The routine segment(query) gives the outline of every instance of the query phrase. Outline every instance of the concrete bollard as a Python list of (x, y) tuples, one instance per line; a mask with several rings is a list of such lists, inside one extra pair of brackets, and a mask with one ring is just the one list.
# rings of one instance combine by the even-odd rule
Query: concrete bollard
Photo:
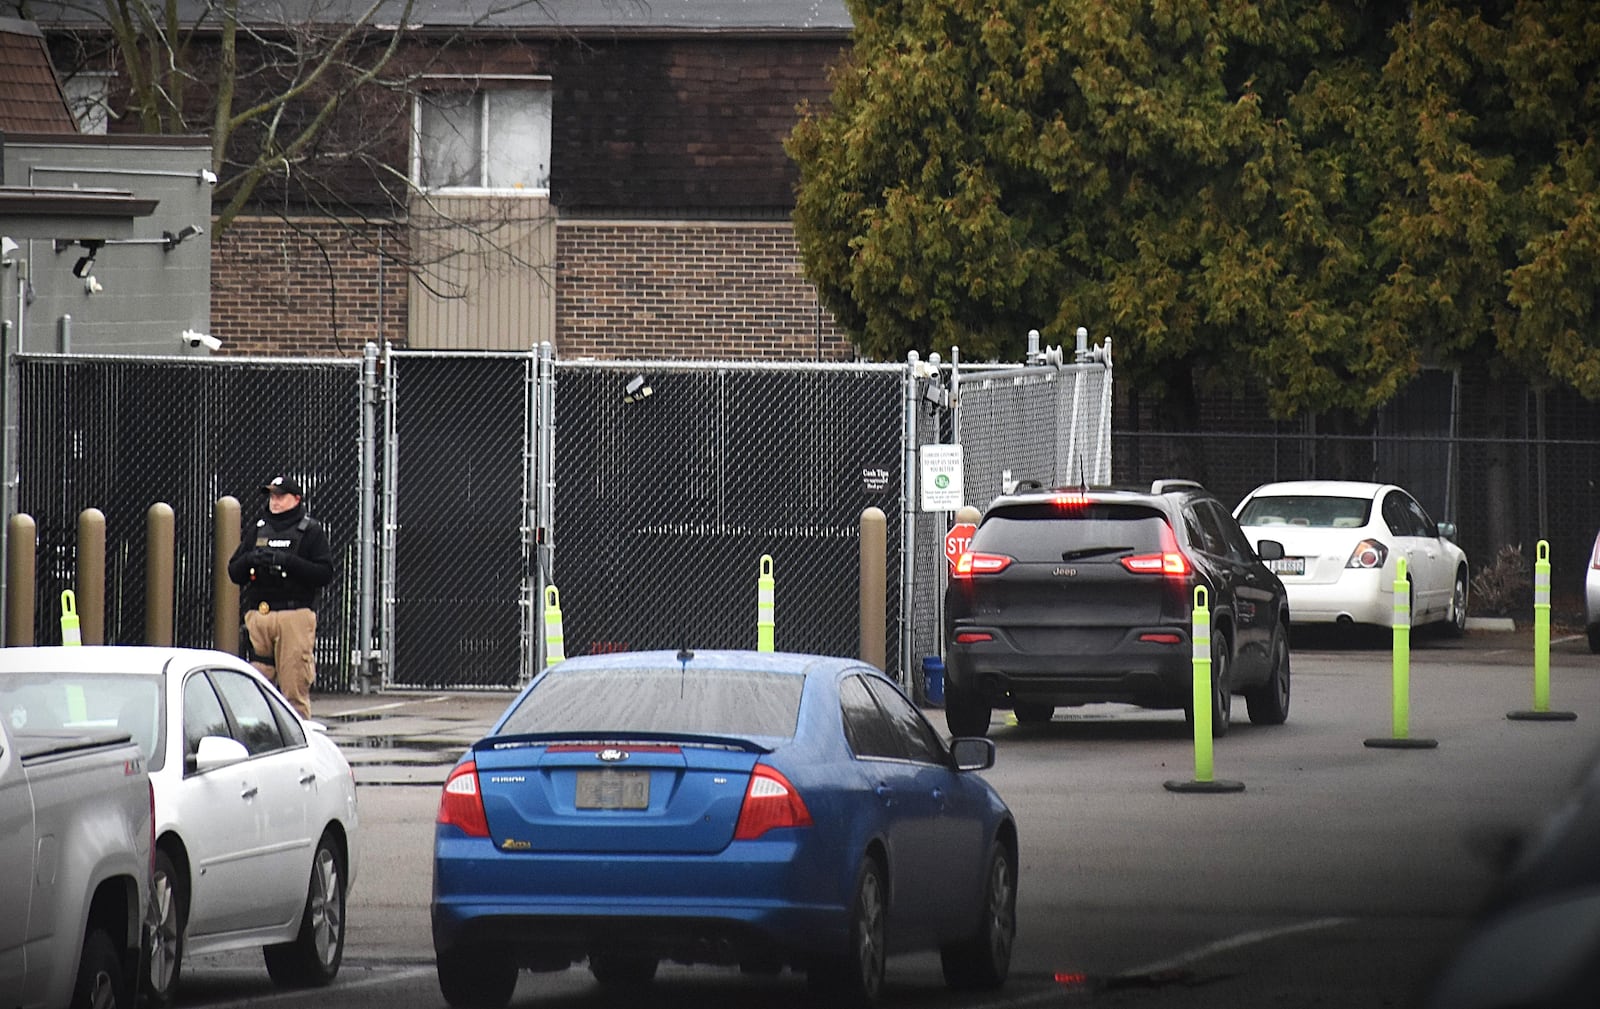
[(174, 616), (175, 516), (171, 505), (157, 502), (148, 509), (146, 527), (146, 553), (145, 644), (171, 647), (174, 643)]
[(97, 508), (88, 508), (79, 513), (77, 532), (76, 596), (81, 642), (87, 645), (105, 645), (106, 529), (106, 517)]
[(23, 512), (12, 516), (7, 527), (6, 646), (30, 646), (35, 642), (37, 528), (33, 518)]
[(886, 610), (887, 602), (886, 573), (887, 553), (886, 516), (884, 510), (870, 505), (862, 511), (859, 522), (859, 600), (860, 658), (880, 670), (884, 669), (887, 657)]

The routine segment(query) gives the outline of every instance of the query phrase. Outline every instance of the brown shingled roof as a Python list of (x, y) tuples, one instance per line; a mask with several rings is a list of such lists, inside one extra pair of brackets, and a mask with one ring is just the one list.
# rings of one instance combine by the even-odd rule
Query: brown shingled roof
[(66, 101), (39, 29), (30, 22), (0, 17), (0, 132), (77, 133), (77, 127)]

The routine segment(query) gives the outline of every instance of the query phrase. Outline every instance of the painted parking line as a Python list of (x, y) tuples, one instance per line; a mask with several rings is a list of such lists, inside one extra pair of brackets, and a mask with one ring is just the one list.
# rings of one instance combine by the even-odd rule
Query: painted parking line
[(1116, 976), (1120, 978), (1140, 977), (1174, 972), (1215, 955), (1301, 933), (1335, 927), (1355, 920), (1347, 917), (1326, 917), (1297, 923), (1276, 928), (1250, 931), (1200, 946), (1169, 959), (1137, 967)]
[[(374, 973), (369, 976), (348, 981), (339, 980), (327, 988), (317, 989), (319, 1004), (329, 1005), (329, 997), (356, 990), (411, 982), (423, 977), (436, 978), (436, 969), (432, 964), (424, 966), (412, 966), (398, 969), (393, 973)], [(245, 998), (232, 1001), (206, 1004), (206, 1009), (248, 1009), (293, 1001), (304, 1005), (308, 993), (306, 989), (282, 991), (270, 994), (253, 994)]]

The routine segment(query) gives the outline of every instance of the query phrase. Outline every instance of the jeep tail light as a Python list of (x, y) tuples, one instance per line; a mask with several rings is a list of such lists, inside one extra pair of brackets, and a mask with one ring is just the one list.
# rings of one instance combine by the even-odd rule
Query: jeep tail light
[(989, 642), (994, 640), (993, 636), (990, 632), (985, 632), (967, 631), (969, 632), (958, 632), (955, 637), (956, 644), (971, 644)]
[(813, 822), (805, 803), (786, 777), (770, 766), (758, 763), (754, 766), (740, 812), (734, 836), (734, 840), (752, 840), (760, 837), (770, 830), (780, 828), (810, 827)]
[(1345, 566), (1346, 568), (1361, 569), (1378, 569), (1384, 566), (1388, 552), (1388, 546), (1374, 539), (1365, 539), (1356, 546)]
[(1170, 527), (1163, 526), (1161, 532), (1161, 552), (1130, 555), (1121, 558), (1121, 564), (1129, 571), (1136, 574), (1160, 574), (1173, 577), (1185, 577), (1192, 573), (1193, 568), (1187, 558), (1180, 550)]
[(959, 579), (965, 579), (980, 575), (998, 574), (1011, 564), (1013, 560), (1010, 556), (984, 553), (964, 552), (957, 560), (952, 576)]
[(1178, 551), (1166, 551), (1168, 552), (1126, 556), (1121, 559), (1121, 563), (1128, 571), (1138, 574), (1162, 574), (1177, 577), (1191, 574), (1192, 568), (1185, 555)]
[(489, 832), (485, 812), (481, 796), (475, 762), (467, 761), (454, 768), (445, 783), (436, 820), (437, 824), (454, 826), (470, 837), (489, 837)]

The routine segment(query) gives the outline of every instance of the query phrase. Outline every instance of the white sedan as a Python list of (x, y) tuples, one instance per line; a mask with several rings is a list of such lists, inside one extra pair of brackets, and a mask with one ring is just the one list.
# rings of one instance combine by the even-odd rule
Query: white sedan
[(1265, 537), (1283, 543), (1284, 558), (1266, 563), (1279, 575), (1287, 592), (1291, 617), (1296, 624), (1333, 623), (1392, 626), (1397, 559), (1405, 557), (1410, 585), (1410, 621), (1412, 626), (1441, 622), (1457, 635), (1465, 630), (1468, 604), (1469, 568), (1464, 551), (1454, 542), (1454, 525), (1435, 523), (1411, 494), (1392, 484), (1340, 481), (1295, 481), (1262, 485), (1243, 498), (1234, 515), (1252, 545)]
[(225, 652), (153, 647), (56, 647), (0, 648), (0, 712), (11, 718), (70, 726), (121, 727), (144, 748), (154, 789), (156, 849), (149, 926), (149, 965), (142, 985), (146, 1004), (167, 1005), (176, 991), (184, 956), (261, 946), (270, 978), (285, 988), (324, 985), (334, 978), (342, 961), (347, 893), (355, 874), (357, 815), (356, 789), (350, 766), (319, 723), (300, 720), (273, 685), (244, 661)]

